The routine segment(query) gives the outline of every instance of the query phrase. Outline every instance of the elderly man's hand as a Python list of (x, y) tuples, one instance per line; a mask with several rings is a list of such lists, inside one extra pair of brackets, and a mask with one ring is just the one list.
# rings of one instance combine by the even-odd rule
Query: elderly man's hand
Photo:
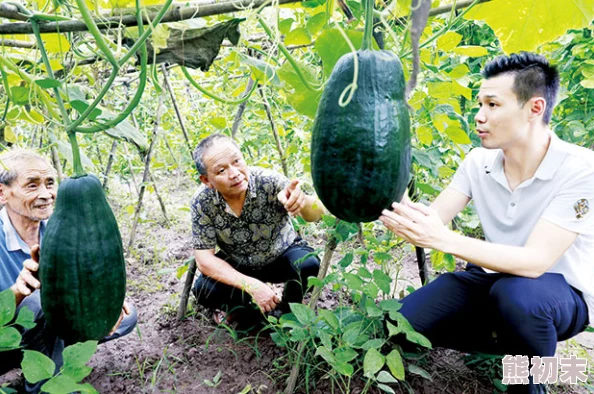
[(306, 196), (304, 192), (300, 189), (299, 184), (299, 180), (293, 179), (287, 187), (278, 194), (278, 199), (283, 205), (290, 215), (294, 216), (298, 215), (301, 211), (306, 205)]
[(276, 294), (269, 286), (262, 282), (257, 280), (252, 284), (250, 284), (246, 290), (251, 295), (253, 299), (262, 311), (263, 312), (269, 312), (273, 310), (281, 300)]
[(130, 309), (129, 305), (125, 300), (123, 306), (123, 307), (120, 315), (117, 322), (116, 323), (107, 336), (111, 336), (119, 327), (125, 316), (129, 315), (130, 313)]
[(18, 305), (22, 299), (30, 295), (35, 290), (40, 288), (41, 284), (37, 277), (38, 275), (39, 245), (36, 245), (31, 248), (31, 254), (32, 258), (24, 261), (23, 268), (20, 273), (11, 289), (15, 295), (17, 300)]

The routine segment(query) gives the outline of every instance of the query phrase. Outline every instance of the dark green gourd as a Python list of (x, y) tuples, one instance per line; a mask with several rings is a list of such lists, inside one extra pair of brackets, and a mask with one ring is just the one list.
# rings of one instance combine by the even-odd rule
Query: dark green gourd
[[(401, 200), (409, 179), (411, 163), (410, 130), (409, 114), (404, 95), (405, 85), (401, 62), (393, 52), (370, 50), (370, 33), (366, 30), (362, 50), (356, 52), (358, 63), (357, 88), (349, 104), (343, 107), (338, 104), (342, 93), (353, 81), (355, 66), (353, 52), (340, 58), (332, 72), (322, 95), (315, 119), (312, 137), (311, 158), (312, 178), (317, 195), (328, 210), (340, 219), (351, 222), (369, 222), (377, 219), (383, 209), (388, 208), (392, 202)], [(373, 7), (373, 2), (368, 2), (368, 7)], [(365, 25), (371, 25), (368, 18)]]
[(42, 243), (40, 261), (41, 300), (45, 317), (53, 331), (62, 338), (71, 343), (88, 340), (98, 340), (107, 335), (119, 318), (125, 297), (126, 279), (125, 264), (122, 241), (115, 217), (107, 201), (99, 179), (91, 174), (64, 180), (60, 185), (53, 215), (49, 219)]

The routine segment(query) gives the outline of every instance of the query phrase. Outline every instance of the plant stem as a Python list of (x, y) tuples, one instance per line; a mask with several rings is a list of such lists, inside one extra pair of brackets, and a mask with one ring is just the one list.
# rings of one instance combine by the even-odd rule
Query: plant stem
[(365, 27), (361, 50), (372, 50), (372, 42), (373, 20), (373, 15), (375, 0), (366, 0), (365, 17)]
[(281, 144), (279, 136), (274, 122), (271, 111), (270, 106), (266, 97), (264, 94), (262, 87), (259, 87), (259, 92), (263, 100), (263, 102), (267, 116), (271, 125), (271, 129), (276, 143), (277, 150), (279, 154), (282, 168), (285, 176), (289, 177), (287, 165), (284, 153)]
[[(283, 54), (307, 89), (314, 91), (318, 91), (322, 88), (312, 86), (306, 79), (294, 58), (291, 54), (283, 44), (279, 42), (278, 47)], [(274, 40), (272, 31), (268, 25), (264, 21), (260, 15), (256, 15), (260, 24), (263, 28), (269, 37)], [(374, 1), (370, 0), (368, 1)]]
[(249, 99), (251, 95), (254, 91), (257, 83), (253, 85), (251, 89), (245, 96), (240, 99), (236, 100), (228, 100), (214, 94), (208, 91), (195, 81), (188, 71), (185, 66), (180, 66), (180, 68), (187, 79), (195, 88), (205, 95), (215, 100), (224, 104), (233, 105), (241, 104), (245, 102)]

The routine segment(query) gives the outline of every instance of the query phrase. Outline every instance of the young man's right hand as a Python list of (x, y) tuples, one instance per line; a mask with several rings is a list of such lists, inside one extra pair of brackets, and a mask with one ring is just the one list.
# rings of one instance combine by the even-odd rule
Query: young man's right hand
[(31, 248), (31, 259), (25, 260), (23, 264), (23, 267), (11, 289), (15, 295), (17, 306), (26, 297), (33, 293), (35, 290), (40, 288), (41, 284), (38, 278), (39, 245), (36, 245)]
[(249, 286), (247, 290), (250, 294), (259, 307), (263, 312), (269, 312), (273, 310), (281, 300), (276, 294), (269, 286), (264, 283), (260, 281), (256, 281)]

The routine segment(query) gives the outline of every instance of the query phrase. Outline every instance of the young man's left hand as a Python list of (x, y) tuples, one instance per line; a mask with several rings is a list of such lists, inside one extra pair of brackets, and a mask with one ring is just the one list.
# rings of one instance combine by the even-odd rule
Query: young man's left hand
[(433, 209), (422, 204), (408, 201), (402, 203), (392, 203), (393, 212), (385, 209), (379, 219), (389, 230), (393, 231), (396, 235), (417, 246), (439, 250), (443, 250), (443, 246), (447, 241), (450, 230), (444, 225), (437, 212)]
[(301, 211), (306, 205), (306, 197), (305, 193), (301, 190), (299, 184), (299, 180), (293, 179), (285, 189), (280, 192), (277, 196), (278, 199), (283, 205), (290, 215), (294, 216), (298, 215)]

